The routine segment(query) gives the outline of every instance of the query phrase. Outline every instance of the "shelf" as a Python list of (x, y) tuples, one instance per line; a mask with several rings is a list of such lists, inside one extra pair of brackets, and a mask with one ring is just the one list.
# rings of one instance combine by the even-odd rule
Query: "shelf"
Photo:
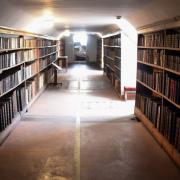
[(113, 61), (115, 60), (109, 56), (105, 55), (105, 57)]
[(156, 47), (144, 46), (138, 46), (139, 49), (162, 49), (162, 50), (166, 48), (164, 47)]
[(178, 75), (180, 75), (180, 72), (178, 72), (174, 70), (168, 69), (170, 68), (165, 68), (164, 70), (175, 74)]
[(121, 60), (121, 57), (116, 56), (114, 57)]
[(10, 70), (8, 69), (12, 69), (21, 65), (25, 63), (25, 61), (24, 61), (20, 63), (10, 67), (6, 68), (0, 70), (0, 74), (1, 74), (5, 71)]
[(121, 71), (119, 67), (115, 65), (113, 66), (120, 71)]
[(141, 61), (138, 60), (137, 62), (141, 64), (142, 64), (153, 67), (160, 69), (162, 69), (163, 71), (164, 67), (157, 65), (145, 62)]
[(26, 80), (23, 80), (22, 82), (12, 88), (5, 92), (0, 95), (0, 98), (7, 94), (15, 89), (19, 86), (23, 84)]
[(51, 55), (57, 53), (57, 51), (54, 52), (40, 57), (38, 58), (41, 59)]
[(6, 49), (0, 49), (0, 53), (8, 52), (17, 51), (29, 50), (34, 49), (40, 49), (54, 47), (58, 45), (51, 45), (53, 46), (48, 46), (34, 47), (28, 47), (20, 48)]
[(115, 48), (121, 48), (121, 46), (113, 45), (104, 45), (104, 47)]
[(39, 73), (38, 72), (33, 75), (31, 75), (31, 76), (26, 78), (26, 82), (27, 81), (32, 78), (38, 75)]
[(180, 168), (180, 154), (178, 152), (168, 141), (157, 129), (154, 125), (139, 109), (135, 107), (135, 111), (134, 112), (135, 116), (137, 116), (142, 122), (145, 126), (158, 142), (169, 155), (176, 163)]
[(165, 47), (157, 47), (143, 46), (138, 46), (139, 49), (155, 49), (168, 50), (176, 51), (180, 51), (180, 48), (175, 48), (167, 47), (163, 46)]
[(139, 83), (153, 92), (162, 97), (163, 95), (163, 94), (153, 89), (144, 83), (137, 79), (138, 84)]
[(138, 84), (139, 83), (153, 92), (165, 99), (169, 102), (175, 106), (179, 109), (180, 109), (180, 105), (179, 105), (171, 100), (163, 94), (153, 89), (144, 83), (137, 79)]
[(110, 70), (114, 72), (114, 70), (110, 65), (106, 64), (104, 65), (106, 66), (110, 69), (112, 69)]
[(175, 106), (179, 109), (180, 109), (180, 105), (179, 105), (173, 101), (169, 99), (169, 98), (162, 94), (162, 97)]

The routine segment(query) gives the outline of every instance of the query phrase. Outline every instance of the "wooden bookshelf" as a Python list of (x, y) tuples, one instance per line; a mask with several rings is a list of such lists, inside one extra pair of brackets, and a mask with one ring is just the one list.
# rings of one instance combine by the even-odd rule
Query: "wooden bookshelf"
[(139, 32), (138, 39), (138, 50), (137, 73), (137, 90), (136, 101), (135, 114), (143, 123), (169, 155), (176, 163), (180, 168), (180, 51), (180, 43), (179, 39), (180, 35), (180, 26), (173, 27), (168, 25), (164, 25), (163, 28), (157, 29), (157, 28), (145, 31), (145, 30)]
[(102, 38), (98, 38), (97, 41), (97, 55), (96, 60), (98, 67), (102, 68), (102, 40), (103, 42)]
[(121, 96), (121, 34), (119, 31), (119, 33), (105, 37), (104, 36), (103, 41), (104, 61), (104, 72), (111, 82), (117, 93)]
[(11, 29), (4, 28), (0, 29), (0, 93), (0, 144), (6, 138), (12, 129), (17, 123), (35, 100), (43, 91), (51, 80), (53, 76), (53, 69), (51, 63), (56, 61), (57, 57), (58, 50), (57, 45), (57, 41), (50, 37), (35, 34), (26, 32), (19, 31)]

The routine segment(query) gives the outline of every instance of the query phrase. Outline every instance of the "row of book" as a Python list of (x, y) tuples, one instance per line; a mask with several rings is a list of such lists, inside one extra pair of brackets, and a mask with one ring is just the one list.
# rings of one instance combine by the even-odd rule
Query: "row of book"
[(180, 105), (180, 79), (178, 75), (177, 77), (172, 75), (168, 73), (166, 73), (165, 76), (165, 89), (164, 93), (166, 97), (167, 97), (176, 103)]
[(22, 37), (0, 37), (0, 48), (1, 50), (5, 49), (9, 49), (26, 48), (34, 48), (39, 47), (52, 46), (56, 45), (56, 41), (44, 39), (25, 39)]
[(44, 69), (46, 67), (51, 63), (56, 60), (56, 54), (53, 54), (43, 59), (40, 59), (39, 64), (40, 70)]
[(115, 56), (114, 65), (120, 69), (121, 69), (121, 59), (116, 57)]
[(19, 87), (15, 90), (9, 94), (5, 96), (0, 98), (0, 131), (3, 131), (7, 126), (11, 124), (13, 119), (17, 114), (19, 112), (23, 111), (29, 102), (31, 102), (33, 98), (34, 98), (40, 88), (41, 89), (47, 83), (48, 83), (51, 78), (53, 74), (53, 71), (51, 67), (49, 70), (45, 72), (40, 75), (39, 80), (38, 77), (36, 77), (32, 80), (27, 82), (25, 87), (24, 85), (23, 85)]
[(114, 86), (115, 90), (121, 94), (121, 84), (120, 79), (115, 79)]
[(56, 47), (45, 47), (47, 48), (40, 49), (39, 52), (39, 57), (41, 57), (45, 56), (54, 52), (55, 54), (56, 50)]
[(12, 72), (4, 77), (1, 77), (0, 82), (0, 95), (8, 91), (13, 88), (19, 84), (23, 81), (25, 76), (24, 75), (24, 69), (22, 65), (20, 68), (21, 69), (14, 72)]
[(180, 153), (180, 116), (179, 111), (174, 108), (170, 107), (169, 106), (164, 104), (162, 107), (162, 102), (160, 98), (145, 94), (141, 93), (137, 93), (136, 96), (136, 106), (154, 125), (167, 139)]
[(165, 62), (164, 66), (169, 69), (176, 70), (174, 71), (180, 72), (180, 55), (172, 54), (166, 54), (165, 57)]
[(120, 48), (116, 48), (115, 51), (115, 56), (120, 57), (121, 57), (121, 49)]
[(110, 71), (112, 70), (106, 67), (105, 70), (107, 76), (110, 81), (111, 81), (112, 85), (114, 85), (115, 81), (115, 75), (113, 71)]
[(160, 31), (160, 32), (151, 33), (143, 35), (140, 35), (138, 38), (138, 46), (153, 47), (163, 47), (165, 44), (165, 38), (164, 31)]
[(180, 33), (175, 33), (165, 34), (165, 32), (163, 31), (159, 31), (159, 32), (144, 34), (146, 35), (140, 35), (138, 39), (138, 46), (153, 47), (165, 47), (176, 48), (180, 48)]
[(37, 59), (37, 51), (38, 53), (37, 49), (33, 49), (33, 50), (20, 51), (6, 54), (0, 54), (0, 68), (1, 70), (12, 67), (16, 65), (21, 63), (22, 62), (26, 62), (31, 61)]
[(161, 127), (160, 131), (168, 140), (171, 144), (175, 146), (176, 150), (177, 149), (179, 153), (180, 151), (180, 116), (179, 112), (172, 107), (165, 106), (163, 107), (162, 124), (161, 122), (162, 129)]
[(39, 86), (38, 84), (39, 88), (39, 89), (43, 88), (46, 84), (50, 82), (53, 75), (53, 68), (50, 68), (46, 71), (41, 73), (39, 79)]
[(113, 69), (114, 67), (114, 61), (111, 59), (107, 57), (104, 57), (104, 63), (109, 66)]
[(34, 48), (38, 47), (36, 48), (40, 47), (51, 46), (56, 45), (56, 41), (49, 40), (45, 39), (37, 39), (39, 40), (35, 39), (24, 39), (23, 44), (25, 48)]
[(162, 93), (163, 79), (163, 74), (162, 72), (157, 70), (158, 71), (147, 71), (143, 69), (138, 69), (137, 72), (137, 79), (142, 82), (144, 83), (153, 89), (157, 91)]
[(37, 82), (38, 84), (38, 80), (39, 79), (35, 78), (32, 80), (27, 82), (26, 87), (26, 104), (29, 104), (36, 95), (38, 91), (38, 86)]
[(159, 131), (160, 128), (161, 113), (162, 109), (161, 102), (161, 98), (156, 97), (141, 93), (138, 92), (136, 95), (136, 107), (141, 110), (141, 111), (155, 126)]
[(156, 65), (163, 66), (164, 51), (162, 50), (145, 49), (138, 49), (138, 53), (137, 54), (138, 60), (144, 62)]
[(26, 106), (25, 99), (25, 87), (21, 87), (17, 89), (7, 97), (1, 98), (0, 101), (0, 131), (3, 131), (7, 126), (11, 124), (13, 119), (17, 114), (17, 113), (22, 111), (25, 107)]
[(104, 51), (104, 55), (109, 57), (113, 59), (115, 58), (115, 51), (113, 49), (105, 48)]
[(117, 67), (115, 66), (114, 65), (114, 69), (115, 77), (118, 79), (122, 78), (121, 77), (121, 73)]
[(10, 37), (12, 38), (4, 37), (0, 37), (0, 50), (7, 49), (12, 49), (23, 48), (23, 39), (21, 36), (20, 38), (16, 37)]
[(38, 69), (38, 65), (36, 61), (35, 63), (33, 63), (25, 67), (25, 79), (27, 79), (35, 75), (36, 73), (37, 75)]
[(118, 36), (109, 37), (104, 39), (104, 43), (105, 45), (114, 46), (121, 46), (121, 39), (120, 35), (116, 35)]
[(165, 46), (167, 47), (176, 48), (180, 48), (180, 33), (175, 33), (177, 34), (166, 34), (165, 42)]

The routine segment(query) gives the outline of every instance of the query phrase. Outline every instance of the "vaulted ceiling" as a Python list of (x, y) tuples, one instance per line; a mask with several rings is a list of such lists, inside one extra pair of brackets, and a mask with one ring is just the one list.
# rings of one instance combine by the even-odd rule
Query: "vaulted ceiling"
[[(180, 0), (0, 0), (0, 26), (5, 26), (24, 30), (33, 25), (39, 33), (47, 34), (56, 36), (61, 31), (67, 28), (74, 30), (83, 29), (89, 31), (96, 31), (101, 32), (107, 27), (112, 26), (115, 22), (115, 17), (119, 15), (126, 19), (133, 25), (137, 28), (154, 22), (171, 18), (180, 15)], [(42, 16), (45, 11), (49, 11), (55, 19), (54, 25), (47, 27), (42, 27), (37, 29), (38, 23), (37, 19)]]

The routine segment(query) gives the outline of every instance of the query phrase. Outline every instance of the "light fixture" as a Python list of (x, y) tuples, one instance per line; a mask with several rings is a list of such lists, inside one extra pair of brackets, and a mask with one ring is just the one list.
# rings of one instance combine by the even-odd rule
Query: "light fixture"
[(70, 37), (70, 30), (68, 29), (64, 31), (64, 36), (68, 37), (69, 35)]

